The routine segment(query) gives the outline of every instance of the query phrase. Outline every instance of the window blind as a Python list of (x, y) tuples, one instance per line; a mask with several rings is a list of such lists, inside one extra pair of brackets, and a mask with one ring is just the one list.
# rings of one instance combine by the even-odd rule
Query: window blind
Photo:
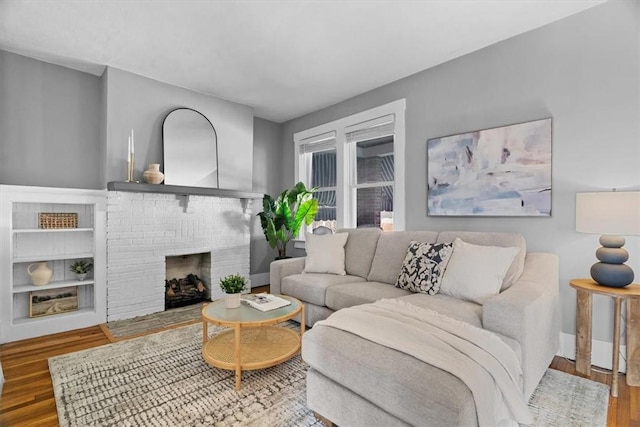
[(345, 128), (346, 139), (347, 143), (354, 143), (371, 140), (387, 136), (393, 135), (395, 127), (395, 116), (391, 114), (349, 126), (350, 127)]
[(336, 145), (336, 132), (333, 131), (307, 138), (301, 140), (300, 145), (300, 154), (310, 153), (330, 150), (335, 149)]

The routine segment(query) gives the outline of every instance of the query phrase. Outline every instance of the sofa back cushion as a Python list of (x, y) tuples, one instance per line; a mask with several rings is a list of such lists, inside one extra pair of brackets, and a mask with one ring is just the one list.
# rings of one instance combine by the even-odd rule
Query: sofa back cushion
[(396, 231), (383, 233), (378, 240), (372, 265), (368, 276), (368, 280), (395, 285), (401, 270), (410, 242), (415, 241), (422, 243), (435, 243), (438, 236), (438, 232), (426, 231)]
[(524, 265), (526, 254), (526, 245), (524, 237), (518, 233), (479, 232), (451, 231), (439, 233), (437, 240), (438, 243), (453, 242), (457, 237), (465, 242), (477, 245), (488, 246), (511, 247), (517, 247), (520, 249), (510, 266), (503, 280), (500, 291), (504, 291), (517, 281), (524, 269)]
[(361, 228), (359, 229), (341, 229), (336, 232), (348, 232), (348, 238), (345, 247), (345, 269), (347, 275), (352, 275), (359, 276), (366, 279), (369, 273), (376, 248), (377, 241), (382, 232), (379, 228)]
[(345, 253), (344, 248), (348, 237), (348, 233), (341, 233), (321, 235), (317, 235), (309, 233), (305, 233), (305, 244), (306, 248), (305, 267), (302, 273), (324, 273), (341, 275), (345, 275)]

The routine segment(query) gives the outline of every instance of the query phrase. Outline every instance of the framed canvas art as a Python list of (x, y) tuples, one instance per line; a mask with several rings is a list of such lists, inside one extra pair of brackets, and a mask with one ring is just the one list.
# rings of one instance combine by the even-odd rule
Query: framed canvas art
[(34, 291), (30, 291), (30, 317), (35, 317), (59, 314), (78, 310), (78, 304), (77, 285), (70, 287), (50, 289)]
[(431, 139), (427, 140), (428, 171), (427, 196), (427, 215), (434, 216), (551, 216), (552, 188), (551, 184), (552, 134), (552, 119), (539, 120)]

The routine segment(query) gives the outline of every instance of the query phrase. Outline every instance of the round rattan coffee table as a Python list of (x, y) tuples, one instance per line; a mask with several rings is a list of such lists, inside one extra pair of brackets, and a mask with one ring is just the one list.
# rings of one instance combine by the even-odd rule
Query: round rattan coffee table
[[(203, 357), (206, 362), (218, 368), (235, 371), (235, 389), (240, 391), (242, 371), (260, 369), (271, 367), (288, 360), (299, 352), (301, 347), (301, 337), (305, 329), (304, 321), (300, 321), (300, 332), (276, 325), (300, 314), (300, 319), (304, 319), (304, 307), (302, 303), (293, 297), (281, 295), (276, 296), (292, 301), (290, 305), (275, 310), (264, 312), (241, 303), (240, 308), (226, 309), (224, 299), (215, 301), (205, 306), (202, 311), (203, 329)], [(211, 337), (208, 334), (208, 323), (230, 328)]]

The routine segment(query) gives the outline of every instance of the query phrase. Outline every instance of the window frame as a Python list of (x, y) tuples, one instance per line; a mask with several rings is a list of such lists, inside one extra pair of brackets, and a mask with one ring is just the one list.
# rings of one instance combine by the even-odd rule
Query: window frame
[[(405, 220), (405, 177), (404, 173), (405, 155), (405, 119), (406, 99), (401, 99), (299, 132), (294, 134), (294, 158), (295, 164), (294, 171), (296, 182), (301, 181), (308, 185), (305, 166), (301, 164), (302, 157), (301, 148), (311, 140), (333, 133), (335, 137), (336, 161), (336, 220), (338, 228), (356, 228), (356, 208), (354, 204), (356, 200), (355, 194), (358, 189), (369, 184), (352, 185), (352, 165), (356, 144), (347, 142), (347, 133), (361, 124), (389, 115), (394, 115), (394, 159), (393, 206), (394, 230), (404, 230), (406, 225)], [(296, 247), (305, 247), (297, 243), (305, 238), (302, 232), (296, 243)], [(373, 185), (378, 186), (384, 183), (380, 182)]]

